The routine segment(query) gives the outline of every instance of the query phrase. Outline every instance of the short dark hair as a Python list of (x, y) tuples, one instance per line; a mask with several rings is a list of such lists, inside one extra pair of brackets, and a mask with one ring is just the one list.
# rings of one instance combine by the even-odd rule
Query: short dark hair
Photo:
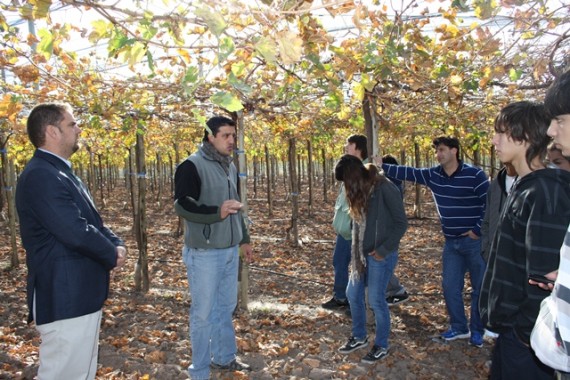
[(57, 126), (64, 118), (64, 113), (67, 112), (72, 113), (72, 109), (70, 105), (66, 103), (43, 103), (34, 107), (28, 116), (27, 125), (27, 132), (30, 142), (37, 148), (42, 147), (45, 143), (45, 133), (47, 125), (52, 125)]
[(350, 144), (355, 144), (355, 148), (358, 149), (361, 153), (361, 158), (364, 160), (368, 158), (367, 140), (366, 136), (357, 134), (353, 134), (347, 138), (347, 142)]
[(570, 114), (570, 69), (556, 79), (547, 91), (544, 102), (546, 111), (550, 119), (552, 119), (560, 115)]
[(388, 164), (395, 165), (399, 165), (399, 164), (396, 158), (393, 156), (389, 154), (387, 154), (382, 157), (382, 162)]
[(456, 156), (457, 160), (459, 160), (460, 154), (460, 145), (459, 141), (456, 137), (448, 136), (441, 136), (436, 138), (432, 141), (432, 145), (434, 149), (436, 149), (441, 145), (447, 146), (447, 147), (451, 149), (455, 148), (457, 150), (456, 152)]
[(527, 164), (531, 167), (532, 160), (536, 157), (544, 158), (551, 138), (547, 135), (547, 131), (550, 124), (550, 119), (543, 104), (535, 103), (527, 101), (518, 101), (510, 104), (502, 108), (494, 123), (494, 129), (496, 133), (506, 133), (515, 141), (528, 143), (528, 148), (525, 156)]
[(226, 117), (220, 116), (214, 116), (209, 119), (206, 123), (207, 126), (204, 133), (203, 142), (208, 142), (208, 135), (211, 133), (215, 137), (219, 131), (220, 127), (225, 126), (236, 127), (236, 123), (231, 119)]

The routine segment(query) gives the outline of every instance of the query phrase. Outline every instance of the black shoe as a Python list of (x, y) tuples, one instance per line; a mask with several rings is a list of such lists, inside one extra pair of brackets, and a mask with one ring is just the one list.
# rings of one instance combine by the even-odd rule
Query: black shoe
[(237, 371), (251, 371), (251, 366), (247, 364), (243, 363), (236, 358), (236, 359), (225, 365), (221, 365), (213, 362), (210, 364), (210, 368), (213, 370)]
[(375, 363), (375, 362), (384, 358), (388, 355), (388, 350), (385, 348), (375, 345), (374, 345), (371, 350), (361, 361), (365, 363)]
[(333, 296), (330, 300), (320, 305), (324, 308), (327, 309), (336, 309), (346, 307), (348, 307), (348, 302), (345, 298), (345, 300), (340, 300)]
[(388, 304), (388, 306), (392, 306), (405, 302), (407, 299), (408, 301), (409, 296), (407, 292), (405, 292), (401, 295), (396, 295), (387, 297), (386, 300)]
[(347, 343), (339, 349), (339, 352), (343, 354), (348, 354), (352, 352), (362, 348), (367, 347), (369, 342), (367, 336), (363, 339), (359, 339), (354, 337), (350, 337)]

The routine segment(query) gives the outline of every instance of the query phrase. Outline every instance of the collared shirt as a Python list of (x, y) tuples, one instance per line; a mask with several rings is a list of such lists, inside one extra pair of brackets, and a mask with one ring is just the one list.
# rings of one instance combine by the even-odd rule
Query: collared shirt
[(72, 166), (71, 161), (68, 160), (52, 152), (42, 148), (38, 148), (38, 150), (39, 150), (52, 155), (58, 158), (68, 165), (70, 169)]

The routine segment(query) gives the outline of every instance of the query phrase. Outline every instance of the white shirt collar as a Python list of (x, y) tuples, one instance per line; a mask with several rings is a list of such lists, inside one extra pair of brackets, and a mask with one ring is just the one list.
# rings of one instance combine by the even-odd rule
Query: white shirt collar
[(56, 154), (52, 152), (42, 148), (38, 148), (38, 150), (39, 150), (46, 153), (50, 154), (58, 158), (68, 165), (71, 169), (72, 165), (71, 162)]

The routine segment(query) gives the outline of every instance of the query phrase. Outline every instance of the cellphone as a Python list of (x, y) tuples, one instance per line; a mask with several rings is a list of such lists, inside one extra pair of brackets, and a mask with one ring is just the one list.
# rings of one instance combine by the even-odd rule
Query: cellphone
[(528, 277), (529, 279), (540, 283), (547, 284), (553, 284), (556, 282), (547, 278), (543, 275), (538, 274), (530, 273)]

